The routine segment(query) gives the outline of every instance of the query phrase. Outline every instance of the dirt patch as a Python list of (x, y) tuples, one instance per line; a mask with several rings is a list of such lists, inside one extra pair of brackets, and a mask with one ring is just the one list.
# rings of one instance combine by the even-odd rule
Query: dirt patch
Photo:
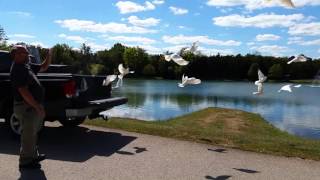
[(242, 116), (242, 112), (236, 111), (228, 112), (218, 112), (210, 113), (210, 115), (199, 119), (200, 125), (200, 126), (205, 127), (211, 124), (219, 123), (223, 123), (224, 131), (231, 133), (241, 133), (241, 129), (245, 127), (246, 125), (245, 121), (241, 118)]

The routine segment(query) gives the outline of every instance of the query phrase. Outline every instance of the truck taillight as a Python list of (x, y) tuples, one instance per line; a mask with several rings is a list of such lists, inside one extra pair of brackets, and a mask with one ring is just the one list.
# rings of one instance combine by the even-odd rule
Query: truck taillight
[(66, 82), (63, 87), (63, 89), (64, 93), (67, 98), (71, 98), (75, 96), (76, 96), (76, 82), (73, 80), (69, 80), (71, 81)]

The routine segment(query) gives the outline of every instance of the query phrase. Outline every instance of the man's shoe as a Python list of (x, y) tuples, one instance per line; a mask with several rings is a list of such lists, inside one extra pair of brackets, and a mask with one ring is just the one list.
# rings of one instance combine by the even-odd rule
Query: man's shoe
[(40, 169), (41, 168), (41, 164), (39, 162), (33, 161), (33, 162), (26, 164), (19, 164), (19, 168), (22, 169)]
[(37, 158), (35, 160), (36, 162), (40, 162), (46, 159), (46, 155), (44, 154), (39, 154)]

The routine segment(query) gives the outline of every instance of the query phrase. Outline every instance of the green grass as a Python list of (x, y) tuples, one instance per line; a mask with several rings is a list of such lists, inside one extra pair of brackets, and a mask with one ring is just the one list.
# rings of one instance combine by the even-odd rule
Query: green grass
[(99, 119), (93, 120), (87, 120), (85, 124), (129, 131), (160, 136), (216, 145), (239, 149), (243, 150), (290, 157), (297, 157), (309, 159), (320, 160), (320, 141), (307, 139), (291, 135), (274, 127), (266, 121), (259, 115), (242, 111), (218, 108), (209, 108), (183, 116), (165, 121), (158, 121), (154, 122), (131, 119), (116, 118), (112, 118), (107, 122)]

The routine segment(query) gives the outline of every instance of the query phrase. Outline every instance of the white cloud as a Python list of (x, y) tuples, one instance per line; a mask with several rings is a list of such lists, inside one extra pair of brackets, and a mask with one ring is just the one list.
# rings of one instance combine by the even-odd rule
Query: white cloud
[(301, 42), (302, 41), (302, 37), (289, 37), (288, 39), (288, 43), (286, 44), (297, 44)]
[(19, 38), (26, 38), (30, 39), (37, 38), (35, 36), (26, 34), (11, 34), (13, 35), (8, 35), (8, 37)]
[(64, 20), (56, 20), (55, 23), (59, 24), (62, 28), (67, 28), (71, 31), (83, 31), (90, 32), (105, 33), (109, 32), (114, 33), (135, 33), (139, 34), (150, 33), (154, 33), (158, 31), (154, 30), (148, 29), (142, 27), (132, 26), (131, 27), (126, 25), (127, 24), (116, 23), (112, 22), (104, 24), (100, 23), (97, 23), (93, 21), (82, 20), (74, 19), (68, 19)]
[(141, 19), (140, 19), (136, 16), (132, 16), (128, 17), (128, 22), (133, 25), (135, 26), (146, 27), (155, 26), (159, 24), (160, 20), (160, 19), (153, 18)]
[(65, 34), (59, 34), (58, 37), (63, 38), (67, 40), (73, 41), (77, 43), (83, 43), (87, 41), (86, 39), (80, 36), (68, 36)]
[[(233, 0), (208, 0), (206, 4), (209, 6), (222, 7), (245, 6), (244, 7), (249, 10), (261, 9), (271, 7), (277, 7), (282, 6), (280, 7), (291, 8), (287, 6), (279, 0)], [(320, 5), (320, 1), (318, 0), (292, 0), (292, 1), (296, 7), (309, 6), (315, 6)]]
[(152, 44), (156, 42), (155, 40), (143, 37), (136, 37), (120, 36), (113, 36), (107, 37), (109, 36), (103, 36), (108, 38), (107, 39), (107, 40), (111, 40), (121, 42), (133, 42), (140, 43), (145, 45), (148, 44)]
[(188, 10), (187, 9), (179, 8), (171, 6), (169, 8), (173, 13), (173, 14), (177, 15), (181, 15), (189, 13), (188, 12)]
[(25, 17), (23, 18), (28, 17), (32, 17), (32, 14), (28, 12), (18, 11), (12, 11), (8, 13), (14, 15), (21, 17)]
[(163, 36), (162, 39), (164, 42), (172, 44), (177, 44), (192, 43), (197, 41), (200, 43), (202, 43), (208, 45), (227, 46), (237, 46), (241, 45), (241, 42), (232, 40), (223, 41), (219, 40), (211, 39), (207, 36), (189, 36), (179, 35), (177, 36)]
[(219, 26), (228, 27), (251, 27), (266, 28), (278, 26), (279, 27), (288, 27), (293, 25), (298, 21), (304, 19), (304, 15), (302, 14), (281, 15), (273, 14), (258, 14), (260, 15), (249, 17), (251, 16), (246, 16), (235, 14), (231, 15), (218, 17), (215, 17), (212, 19), (214, 24)]
[(155, 4), (159, 5), (164, 3), (166, 1), (162, 0), (155, 0), (151, 2), (154, 4)]
[(275, 45), (264, 45), (262, 46), (258, 46), (260, 47), (255, 46), (250, 48), (252, 50), (254, 50), (260, 52), (260, 53), (274, 56), (284, 56), (282, 55), (290, 50), (288, 47)]
[(88, 46), (90, 46), (93, 51), (101, 51), (107, 49), (111, 48), (110, 47), (110, 45), (108, 44), (104, 44), (100, 45), (102, 44), (97, 44), (93, 42), (89, 42), (85, 44)]
[(231, 49), (221, 49), (209, 48), (199, 47), (198, 49), (201, 53), (206, 55), (209, 56), (215, 55), (219, 54), (224, 56), (227, 55), (233, 55), (236, 53)]
[[(94, 38), (86, 37), (85, 38), (80, 36), (75, 36), (63, 34), (59, 34), (58, 37), (71, 41), (72, 41), (79, 44), (85, 43), (88, 47), (89, 45), (93, 51), (98, 51), (107, 49), (111, 46), (108, 44), (96, 44), (95, 42), (91, 42), (95, 40)], [(73, 48), (76, 50), (79, 48)]]
[[(222, 55), (230, 55), (235, 54), (233, 50), (231, 49), (221, 49), (209, 48), (201, 46), (199, 46), (198, 49), (202, 54), (209, 56), (218, 54), (218, 53)], [(167, 51), (172, 52), (177, 52), (183, 48), (187, 46), (189, 46), (189, 44), (185, 44), (181, 45), (171, 46), (163, 48), (163, 52)]]
[(301, 42), (301, 45), (306, 46), (320, 46), (320, 39), (316, 39), (316, 40), (305, 41)]
[(320, 35), (320, 22), (312, 22), (314, 23), (297, 24), (292, 25), (294, 26), (289, 27), (289, 29), (288, 33), (291, 35), (297, 35), (312, 36), (316, 36)]
[(49, 46), (39, 41), (24, 41), (13, 39), (11, 39), (6, 42), (10, 45), (12, 45), (23, 42), (24, 43), (31, 45), (38, 46), (40, 46), (44, 48), (48, 48)]
[(155, 8), (155, 7), (151, 2), (147, 1), (146, 1), (144, 5), (141, 5), (131, 1), (120, 1), (116, 3), (116, 5), (120, 11), (121, 14), (134, 13), (143, 11), (154, 10)]
[(260, 34), (256, 36), (256, 40), (259, 41), (275, 41), (280, 39), (280, 36), (272, 34)]
[(304, 46), (320, 46), (320, 39), (318, 39), (307, 41), (304, 40), (300, 37), (292, 37), (290, 38), (289, 39), (288, 44), (296, 44)]
[(250, 42), (246, 43), (248, 45), (246, 46), (251, 46), (255, 45), (255, 42)]

